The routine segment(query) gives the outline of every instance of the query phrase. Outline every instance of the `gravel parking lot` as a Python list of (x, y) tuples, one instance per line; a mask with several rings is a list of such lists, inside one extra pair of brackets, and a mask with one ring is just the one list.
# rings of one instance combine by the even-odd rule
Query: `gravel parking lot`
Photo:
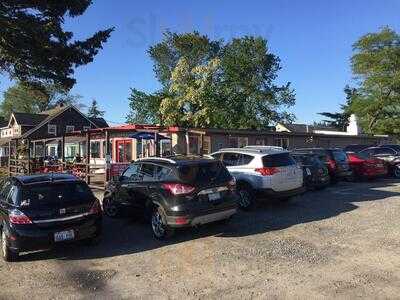
[(180, 232), (169, 242), (165, 243), (154, 240), (148, 225), (129, 220), (104, 220), (105, 230), (103, 242), (97, 248), (73, 245), (50, 251), (25, 255), (20, 262), (7, 264), (0, 261), (1, 286), (0, 299), (23, 298), (85, 298), (89, 297), (112, 298), (245, 298), (353, 298), (357, 297), (376, 298), (398, 298), (400, 294), (400, 183), (387, 179), (374, 182), (352, 183), (340, 183), (323, 191), (308, 193), (290, 203), (272, 203), (260, 205), (254, 212), (240, 212), (229, 224), (215, 224), (197, 229)]

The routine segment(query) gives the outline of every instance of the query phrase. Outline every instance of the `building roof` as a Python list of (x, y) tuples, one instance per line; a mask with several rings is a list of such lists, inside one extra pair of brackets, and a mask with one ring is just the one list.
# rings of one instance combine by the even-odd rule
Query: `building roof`
[(89, 117), (90, 121), (94, 123), (98, 128), (105, 128), (109, 127), (109, 126), (105, 119), (101, 118), (97, 118)]
[(333, 127), (321, 126), (310, 125), (304, 124), (283, 124), (281, 123), (282, 126), (286, 128), (291, 132), (302, 133), (311, 133), (317, 130), (324, 131), (338, 131), (338, 129)]
[(48, 115), (42, 114), (22, 113), (18, 112), (14, 112), (13, 115), (16, 121), (19, 125), (32, 126), (36, 126), (48, 117)]

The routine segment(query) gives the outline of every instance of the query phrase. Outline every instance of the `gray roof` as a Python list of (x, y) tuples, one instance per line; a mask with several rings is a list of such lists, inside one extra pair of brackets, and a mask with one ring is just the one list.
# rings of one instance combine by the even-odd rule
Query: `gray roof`
[(49, 116), (45, 114), (38, 114), (26, 113), (14, 112), (13, 114), (16, 120), (16, 122), (20, 125), (35, 126), (39, 124)]

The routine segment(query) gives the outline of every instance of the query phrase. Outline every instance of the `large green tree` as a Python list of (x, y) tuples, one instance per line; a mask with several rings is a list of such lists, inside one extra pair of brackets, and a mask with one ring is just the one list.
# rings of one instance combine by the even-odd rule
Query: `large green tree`
[(34, 87), (29, 84), (19, 82), (6, 90), (3, 94), (3, 98), (0, 103), (0, 115), (5, 118), (8, 119), (12, 112), (40, 113), (40, 112), (51, 109), (62, 103), (62, 104), (67, 105), (71, 104), (81, 108), (84, 106), (79, 101), (81, 96), (71, 94), (62, 88), (47, 84), (46, 86)]
[(288, 83), (281, 86), (274, 83), (280, 68), (280, 59), (269, 51), (266, 39), (258, 37), (249, 37), (237, 38), (226, 44), (222, 40), (213, 41), (197, 32), (181, 34), (167, 32), (160, 43), (150, 48), (149, 53), (154, 63), (154, 71), (161, 85), (161, 90), (154, 94), (148, 94), (132, 89), (130, 100), (131, 111), (128, 117), (128, 121), (157, 121), (164, 125), (173, 125), (193, 127), (244, 128), (262, 128), (268, 126), (271, 122), (292, 120), (293, 116), (285, 111), (285, 108), (292, 106), (295, 101), (294, 92)]
[(360, 38), (354, 45), (354, 54), (351, 60), (352, 66), (352, 70), (358, 81), (357, 91), (352, 99), (351, 111), (356, 113), (365, 131), (369, 133), (400, 134), (400, 35), (390, 28), (386, 27), (375, 33), (369, 33)]
[(93, 1), (90, 0), (0, 0), (0, 72), (9, 74), (12, 79), (16, 79), (20, 81), (37, 83), (48, 82), (70, 89), (75, 83), (73, 76), (75, 67), (81, 66), (90, 63), (111, 34), (112, 28), (96, 32), (94, 35), (84, 40), (73, 40), (73, 33), (62, 28), (65, 17), (76, 17), (82, 15)]
[(98, 103), (96, 99), (93, 99), (91, 103), (91, 104), (88, 109), (87, 116), (93, 118), (100, 118), (104, 117), (105, 111), (101, 110)]

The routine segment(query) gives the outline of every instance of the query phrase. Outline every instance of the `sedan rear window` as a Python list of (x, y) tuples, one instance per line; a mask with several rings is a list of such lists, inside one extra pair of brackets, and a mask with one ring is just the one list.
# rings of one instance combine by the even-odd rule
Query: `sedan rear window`
[(216, 162), (205, 163), (197, 164), (191, 164), (180, 166), (178, 168), (178, 175), (180, 180), (187, 183), (193, 183), (191, 184), (210, 182), (223, 182), (231, 180), (231, 176), (226, 168), (224, 167), (220, 161)]
[(264, 167), (281, 167), (295, 165), (296, 163), (289, 153), (279, 153), (281, 154), (277, 154), (267, 155), (262, 158)]
[(85, 203), (92, 200), (94, 196), (93, 196), (92, 192), (88, 186), (84, 183), (78, 182), (72, 183), (58, 183), (42, 185), (37, 185), (25, 187), (22, 192), (22, 198), (19, 204), (21, 206), (26, 206), (40, 208), (50, 206), (50, 207), (65, 204), (73, 205)]

